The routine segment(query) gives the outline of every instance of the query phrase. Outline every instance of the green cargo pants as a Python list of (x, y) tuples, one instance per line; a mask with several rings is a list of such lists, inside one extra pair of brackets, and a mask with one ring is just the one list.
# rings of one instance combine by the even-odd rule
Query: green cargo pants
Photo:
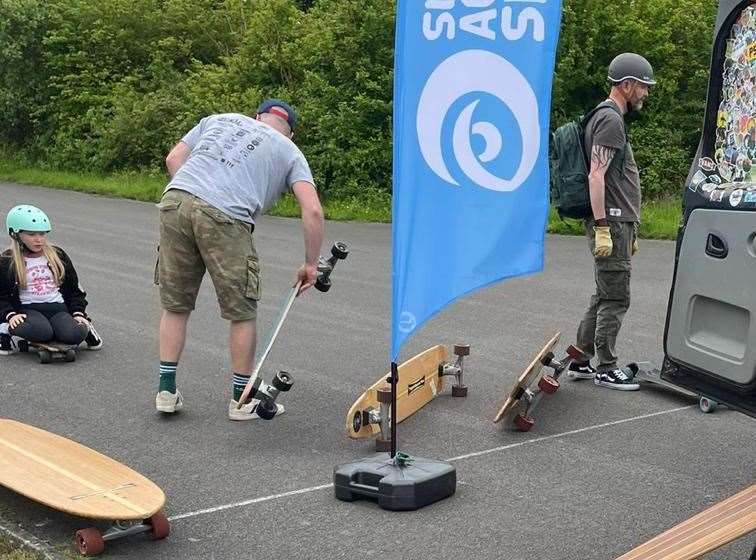
[[(609, 222), (610, 230), (613, 243), (613, 250), (611, 256), (604, 258), (594, 257), (594, 272), (596, 287), (596, 292), (591, 298), (589, 306), (578, 328), (576, 345), (589, 356), (597, 358), (596, 368), (601, 371), (617, 368), (616, 343), (624, 316), (630, 306), (630, 287), (632, 247), (636, 237), (636, 224), (632, 222)], [(595, 223), (592, 218), (585, 221), (586, 232), (592, 255), (595, 247), (595, 235), (593, 229)]]

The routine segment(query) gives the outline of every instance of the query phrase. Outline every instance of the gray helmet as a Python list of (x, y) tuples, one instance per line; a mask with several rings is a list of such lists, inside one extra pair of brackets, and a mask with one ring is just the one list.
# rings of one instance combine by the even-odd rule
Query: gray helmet
[(656, 84), (653, 74), (653, 69), (651, 65), (643, 56), (633, 53), (624, 53), (615, 57), (608, 67), (608, 79), (616, 84), (626, 79), (632, 79), (645, 84), (650, 85)]

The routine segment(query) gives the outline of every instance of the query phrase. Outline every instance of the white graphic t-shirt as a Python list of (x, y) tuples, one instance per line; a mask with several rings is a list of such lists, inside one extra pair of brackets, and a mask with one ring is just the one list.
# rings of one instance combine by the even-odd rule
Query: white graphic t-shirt
[(54, 276), (48, 265), (48, 261), (46, 257), (42, 256), (33, 258), (25, 258), (26, 266), (26, 279), (27, 285), (26, 289), (20, 291), (20, 299), (22, 304), (55, 303), (64, 303), (63, 298), (55, 281)]

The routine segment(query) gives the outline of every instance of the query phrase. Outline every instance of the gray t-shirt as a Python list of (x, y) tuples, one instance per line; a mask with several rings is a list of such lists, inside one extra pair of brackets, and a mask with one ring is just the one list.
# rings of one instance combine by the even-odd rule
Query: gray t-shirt
[(611, 108), (605, 107), (596, 112), (587, 123), (585, 133), (585, 149), (590, 158), (591, 151), (594, 144), (618, 149), (605, 175), (605, 202), (606, 216), (609, 221), (628, 222), (640, 222), (641, 192), (638, 168), (635, 161), (632, 147), (626, 137), (624, 122), (619, 113)]
[(305, 157), (292, 141), (265, 123), (241, 114), (230, 113), (206, 116), (181, 139), (192, 150), (189, 156), (164, 190), (175, 189), (184, 190), (200, 198), (232, 217), (253, 224), (260, 215), (271, 208), (285, 192), (289, 191), (295, 182), (304, 181), (314, 185), (312, 174)]

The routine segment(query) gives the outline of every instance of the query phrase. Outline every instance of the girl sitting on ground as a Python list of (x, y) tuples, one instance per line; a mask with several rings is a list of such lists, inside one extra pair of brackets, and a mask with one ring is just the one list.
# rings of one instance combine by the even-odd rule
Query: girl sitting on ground
[(11, 209), (6, 218), (7, 230), (11, 238), (10, 247), (0, 255), (0, 323), (8, 323), (0, 334), (0, 354), (9, 354), (17, 349), (13, 336), (32, 342), (56, 342), (73, 345), (85, 342), (90, 350), (99, 350), (103, 343), (86, 314), (86, 293), (81, 290), (76, 272), (68, 255), (60, 248), (48, 243), (46, 236), (51, 230), (51, 222), (45, 213), (37, 207), (29, 205), (20, 205)]

